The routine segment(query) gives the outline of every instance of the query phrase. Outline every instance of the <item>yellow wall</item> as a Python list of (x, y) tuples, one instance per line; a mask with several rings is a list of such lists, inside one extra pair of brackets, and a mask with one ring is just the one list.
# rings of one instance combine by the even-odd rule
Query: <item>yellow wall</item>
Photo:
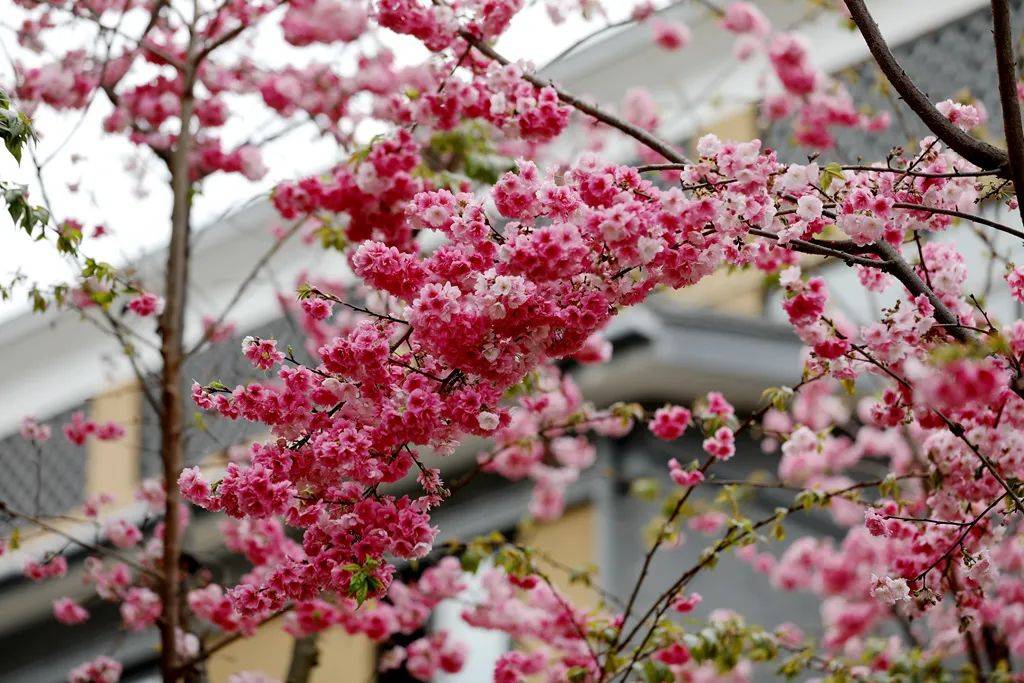
[[(247, 671), (258, 671), (283, 680), (289, 666), (294, 638), (285, 632), (278, 621), (262, 626), (253, 637), (237, 641), (214, 655), (208, 665), (209, 680), (213, 683), (225, 683), (232, 674)], [(318, 643), (319, 649), (319, 664), (310, 677), (311, 683), (368, 683), (372, 678), (375, 667), (375, 648), (371, 641), (362, 636), (350, 636), (339, 628), (333, 628), (320, 635)]]
[(133, 382), (109, 390), (91, 400), (89, 406), (89, 418), (101, 424), (114, 420), (126, 429), (124, 437), (114, 441), (102, 441), (92, 438), (88, 443), (86, 474), (86, 494), (111, 493), (115, 498), (115, 506), (131, 503), (140, 478), (141, 420), (141, 396), (137, 383)]
[[(94, 439), (89, 441), (86, 471), (86, 494), (102, 492), (114, 494), (116, 501), (114, 507), (131, 503), (140, 478), (141, 430), (141, 394), (135, 382), (106, 391), (89, 402), (89, 418), (101, 424), (113, 420), (125, 427), (125, 437), (116, 441), (105, 442)], [(244, 671), (258, 671), (283, 679), (289, 666), (293, 640), (283, 629), (279, 621), (264, 625), (253, 637), (237, 641), (212, 657), (209, 663), (210, 682), (225, 683), (232, 674)], [(350, 636), (340, 629), (333, 629), (321, 635), (319, 642), (319, 665), (311, 677), (311, 683), (368, 683), (375, 669), (376, 653), (373, 643), (361, 636)], [(211, 461), (222, 454), (213, 454)]]
[[(536, 525), (524, 534), (520, 541), (522, 545), (537, 549), (541, 552), (538, 562), (555, 585), (565, 593), (574, 605), (594, 607), (598, 602), (598, 595), (590, 587), (580, 584), (570, 584), (565, 567), (580, 569), (596, 562), (596, 514), (593, 506), (589, 504), (569, 509), (560, 519), (550, 523)], [(549, 558), (555, 562), (546, 562), (544, 558)]]
[[(732, 273), (721, 270), (705, 278), (695, 285), (669, 293), (672, 299), (687, 307), (707, 309), (740, 315), (761, 315), (763, 308), (763, 273), (755, 270), (738, 271)], [(752, 107), (746, 107), (732, 115), (724, 118), (702, 131), (697, 137), (706, 133), (712, 133), (725, 140), (749, 140), (758, 136), (756, 113)]]

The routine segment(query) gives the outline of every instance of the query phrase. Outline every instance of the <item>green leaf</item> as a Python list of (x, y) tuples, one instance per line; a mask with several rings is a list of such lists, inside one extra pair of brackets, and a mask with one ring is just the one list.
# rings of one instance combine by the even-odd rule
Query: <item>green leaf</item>
[(660, 483), (656, 478), (644, 478), (633, 479), (630, 484), (630, 495), (640, 500), (651, 502), (655, 501), (659, 495), (661, 488)]
[(837, 163), (829, 163), (822, 171), (819, 181), (819, 185), (822, 191), (827, 191), (834, 180), (844, 178), (841, 166)]

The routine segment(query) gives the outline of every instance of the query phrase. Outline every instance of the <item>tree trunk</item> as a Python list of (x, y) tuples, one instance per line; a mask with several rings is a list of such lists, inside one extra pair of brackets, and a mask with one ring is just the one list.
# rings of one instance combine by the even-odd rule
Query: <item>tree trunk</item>
[(160, 320), (162, 370), (161, 379), (161, 454), (166, 495), (163, 559), (164, 578), (161, 596), (164, 610), (161, 622), (161, 671), (165, 683), (173, 683), (180, 679), (175, 649), (176, 636), (181, 620), (179, 561), (181, 550), (180, 492), (176, 483), (183, 467), (184, 427), (181, 371), (184, 358), (183, 338), (188, 275), (191, 198), (192, 189), (189, 174), (189, 159), (192, 143), (191, 120), (195, 104), (191, 86), (193, 75), (186, 72), (184, 80), (186, 86), (181, 103), (181, 130), (172, 154), (170, 166), (173, 197), (172, 226), (167, 258), (164, 294), (165, 307)]
[(285, 683), (308, 683), (312, 673), (319, 663), (319, 649), (318, 644), (319, 634), (315, 633), (304, 637), (295, 639), (292, 651), (292, 656)]

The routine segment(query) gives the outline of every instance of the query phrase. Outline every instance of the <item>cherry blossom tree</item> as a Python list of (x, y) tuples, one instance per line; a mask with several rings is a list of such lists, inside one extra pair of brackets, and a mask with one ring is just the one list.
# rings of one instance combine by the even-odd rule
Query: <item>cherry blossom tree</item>
[[(118, 604), (125, 629), (159, 628), (164, 681), (201, 679), (208, 657), (278, 617), (297, 641), (340, 627), (386, 645), (421, 628), (439, 602), (462, 594), (468, 573), (477, 573), (485, 596), (461, 615), (472, 626), (507, 632), (517, 644), (495, 666), (496, 681), (748, 680), (759, 661), (793, 677), (812, 670), (835, 680), (1012, 680), (1014, 657), (1024, 654), (1024, 554), (1018, 533), (1024, 470), (1024, 320), (997, 320), (965, 286), (966, 261), (949, 236), (959, 222), (1024, 239), (1021, 229), (980, 215), (986, 201), (1020, 210), (1024, 163), (1014, 32), (1006, 0), (991, 0), (1005, 150), (971, 134), (987, 114), (971, 102), (933, 102), (905, 75), (862, 0), (831, 7), (857, 27), (879, 69), (931, 135), (872, 164), (832, 158), (837, 128), (881, 129), (888, 117), (861, 112), (840, 81), (819, 70), (800, 35), (775, 28), (751, 2), (697, 2), (734, 36), (737, 60), (764, 53), (773, 85), (761, 103), (763, 117), (789, 122), (796, 141), (818, 151), (808, 164), (786, 164), (757, 140), (728, 141), (706, 134), (690, 155), (658, 135), (659, 117), (650, 94), (634, 90), (615, 113), (542, 78), (531, 64), (509, 62), (495, 46), (524, 0), (100, 1), (18, 1), (24, 13), (13, 94), (17, 106), (80, 112), (103, 99), (106, 133), (124, 136), (165, 169), (172, 203), (165, 283), (152, 288), (89, 256), (82, 225), (12, 188), (5, 196), (20, 230), (46, 237), (80, 266), (77, 282), (29, 291), (34, 303), (98, 310), (119, 340), (136, 333), (123, 317), (158, 318), (160, 392), (148, 397), (161, 415), (163, 477), (143, 484), (138, 496), (162, 521), (145, 532), (124, 519), (107, 519), (103, 545), (69, 537), (90, 552), (86, 575), (100, 597)], [(330, 172), (278, 184), (270, 198), (282, 219), (317, 236), (324, 247), (343, 251), (360, 286), (338, 287), (336, 272), (312, 277), (295, 294), (312, 362), (269, 338), (245, 337), (240, 352), (267, 379), (233, 387), (207, 376), (192, 384), (191, 401), (208, 414), (265, 425), (269, 435), (218, 470), (183, 466), (181, 386), (192, 205), (211, 174), (262, 175), (259, 136), (228, 146), (220, 134), (259, 104), (278, 114), (284, 125), (310, 123), (350, 152)], [(687, 288), (728, 268), (777, 275), (784, 314), (806, 350), (792, 387), (767, 387), (762, 408), (743, 416), (717, 391), (689, 406), (591, 405), (556, 361), (605, 362), (611, 349), (600, 333), (618, 312), (663, 289)], [(543, 522), (563, 514), (566, 487), (596, 460), (590, 436), (621, 436), (636, 427), (669, 442), (699, 432), (705, 452), (691, 463), (672, 459), (654, 536), (629, 594), (613, 595), (591, 574), (571, 572), (595, 592), (597, 608), (571, 603), (542, 552), (499, 534), (438, 545), (432, 515), (480, 471), (534, 482), (528, 515)], [(756, 624), (722, 611), (697, 629), (678, 619), (702, 601), (690, 585), (728, 553), (746, 560), (778, 589), (812, 591), (821, 598), (824, 639), (811, 643), (794, 625)], [(186, 585), (179, 573), (188, 506), (225, 515), (225, 544), (253, 567), (236, 585)], [(423, 679), (461, 669), (471, 645), (441, 631), (388, 650), (380, 663)], [(898, 291), (897, 302), (868, 324), (851, 323), (832, 304), (825, 278), (810, 271), (833, 263), (854, 269), (865, 292)], [(792, 501), (765, 518), (750, 518), (739, 503), (695, 517), (687, 501), (702, 487), (722, 487), (727, 496), (752, 485), (780, 488)], [(676, 543), (684, 525), (719, 536), (650, 601), (641, 601), (654, 557)], [(254, 37), (275, 30), (299, 52), (316, 44), (347, 44), (358, 54), (348, 70), (328, 62), (266, 64)], [(722, 482), (715, 465), (735, 456), (737, 439), (753, 437), (778, 456), (775, 482)], [(648, 22), (651, 40), (666, 50), (685, 50), (692, 31), (639, 2), (624, 23)], [(789, 518), (824, 508), (845, 531), (841, 541), (805, 535), (778, 552)], [(488, 442), (473, 471), (453, 481), (425, 462), (426, 453), (450, 455), (471, 436)], [(574, 126), (596, 137), (631, 139), (641, 166), (565, 144)], [(418, 66), (400, 66), (372, 35), (411, 35), (428, 55)], [(62, 431), (72, 443), (120, 437), (120, 428), (77, 416)], [(71, 681), (117, 681), (122, 665), (104, 655), (71, 671)], [(993, 248), (990, 257), (1011, 297), (1024, 302), (1024, 270)], [(68, 560), (57, 553), (26, 564), (27, 577), (41, 581), (65, 574)], [(27, 119), (11, 112), (0, 130), (14, 154), (27, 143)], [(66, 598), (53, 604), (58, 621), (88, 626), (89, 611)], [(47, 519), (0, 502), (1, 511), (52, 533), (65, 533)], [(67, 24), (98, 38), (85, 46), (47, 41)], [(198, 347), (220, 340), (230, 310), (211, 320)], [(22, 435), (42, 449), (51, 434), (30, 417)], [(550, 3), (552, 18), (596, 7), (596, 3)], [(877, 478), (854, 477), (854, 466), (868, 459), (881, 471)], [(373, 121), (386, 132), (361, 140), (359, 124)], [(309, 675), (310, 658), (293, 661), (294, 681)], [(94, 500), (83, 513), (96, 518), (104, 500)]]

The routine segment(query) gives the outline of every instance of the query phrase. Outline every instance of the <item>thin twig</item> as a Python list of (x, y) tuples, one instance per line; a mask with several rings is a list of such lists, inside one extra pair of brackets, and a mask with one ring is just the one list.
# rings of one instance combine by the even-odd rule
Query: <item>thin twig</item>
[[(671, 161), (679, 163), (688, 163), (687, 159), (670, 144), (647, 131), (582, 100), (575, 96), (560, 89), (552, 83), (528, 72), (524, 72), (522, 78), (538, 88), (552, 87), (560, 100), (581, 112), (626, 134)], [(509, 60), (497, 52), (490, 46), (482, 42), (466, 31), (460, 31), (460, 36), (481, 53), (500, 64), (506, 66), (510, 64)]]

